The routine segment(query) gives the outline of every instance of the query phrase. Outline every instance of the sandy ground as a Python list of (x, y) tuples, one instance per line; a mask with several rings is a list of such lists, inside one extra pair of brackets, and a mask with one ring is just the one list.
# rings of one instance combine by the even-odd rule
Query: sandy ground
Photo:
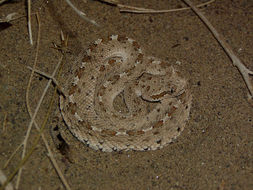
[[(102, 26), (99, 28), (90, 24), (79, 18), (63, 0), (58, 0), (47, 2), (39, 0), (31, 3), (33, 12), (39, 11), (41, 23), (41, 37), (37, 68), (48, 73), (52, 72), (61, 55), (58, 51), (52, 48), (52, 42), (60, 43), (59, 36), (61, 30), (70, 36), (69, 41), (69, 51), (63, 70), (67, 70), (71, 67), (70, 62), (83, 48), (96, 39), (112, 34), (123, 34), (136, 40), (141, 44), (148, 54), (175, 63), (180, 60), (179, 68), (189, 80), (194, 99), (189, 121), (185, 129), (176, 141), (163, 149), (155, 151), (139, 152), (134, 151), (107, 153), (96, 151), (79, 142), (72, 135), (70, 146), (72, 161), (68, 161), (55, 147), (49, 134), (50, 119), (44, 132), (60, 166), (70, 185), (73, 190), (82, 189), (146, 189), (208, 189), (231, 190), (253, 190), (253, 109), (247, 101), (247, 89), (237, 69), (233, 67), (230, 60), (197, 16), (191, 10), (165, 14), (134, 14), (120, 13), (117, 8), (95, 1), (84, 2), (75, 0), (71, 1)], [(25, 94), (30, 72), (26, 67), (33, 64), (35, 52), (35, 46), (30, 46), (26, 26), (27, 22), (25, 17), (12, 22), (10, 27), (5, 28), (0, 24), (0, 164), (1, 169), (11, 154), (23, 140), (30, 120), (26, 107)], [(207, 7), (202, 8), (203, 12), (220, 33), (224, 36), (232, 48), (248, 67), (253, 71), (253, 1), (241, 0), (219, 0)], [(56, 190), (64, 188), (48, 158), (46, 149), (41, 141), (25, 166), (21, 180), (20, 189), (24, 190), (33, 189), (49, 189)], [(123, 3), (149, 8), (162, 9), (176, 8), (184, 6), (182, 2), (174, 0), (158, 0), (141, 1), (128, 0)], [(30, 95), (30, 101), (34, 107), (47, 82), (45, 78), (36, 75), (33, 79)], [(25, 0), (0, 5), (0, 17), (14, 12), (25, 15), (26, 11)], [(39, 113), (38, 122), (45, 116), (53, 89), (52, 85)], [(21, 154), (20, 150), (13, 160), (4, 172), (9, 175), (17, 165)], [(33, 38), (36, 42), (38, 27), (35, 15), (32, 19)], [(29, 142), (29, 149), (38, 131), (33, 129)], [(6, 132), (2, 127), (6, 113), (7, 117)], [(199, 3), (204, 1), (193, 1)]]

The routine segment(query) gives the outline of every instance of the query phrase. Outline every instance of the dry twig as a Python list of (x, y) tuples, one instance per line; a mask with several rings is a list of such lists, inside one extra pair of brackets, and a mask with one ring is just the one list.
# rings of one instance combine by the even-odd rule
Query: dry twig
[(11, 22), (9, 21), (15, 20), (23, 16), (17, 16), (17, 13), (15, 12), (13, 13), (11, 13), (4, 17), (1, 17), (0, 19), (0, 23), (7, 22)]
[(99, 27), (99, 25), (100, 24), (96, 23), (96, 21), (88, 18), (85, 13), (81, 11), (72, 4), (70, 0), (65, 0), (68, 5), (83, 19), (88, 22), (90, 22), (90, 23), (95, 25), (95, 26)]
[[(5, 183), (7, 179), (5, 175), (1, 169), (0, 171), (0, 185)], [(13, 190), (14, 189), (12, 184), (10, 183), (6, 186), (5, 190)]]
[(35, 72), (48, 79), (51, 79), (53, 83), (54, 83), (61, 94), (65, 97), (66, 97), (66, 93), (65, 93), (63, 88), (59, 85), (58, 81), (53, 77), (44, 72), (37, 69), (32, 68), (28, 66), (27, 68)]
[(31, 0), (28, 0), (27, 4), (28, 6), (28, 30), (30, 42), (31, 45), (33, 45), (32, 33), (31, 24)]
[(230, 46), (228, 45), (224, 39), (224, 37), (217, 32), (217, 31), (213, 26), (207, 19), (201, 11), (189, 0), (183, 0), (186, 4), (190, 6), (192, 9), (198, 16), (208, 28), (218, 42), (222, 47), (226, 53), (232, 61), (233, 65), (237, 67), (237, 68), (241, 74), (245, 82), (250, 94), (249, 95), (249, 100), (252, 100), (253, 94), (253, 85), (250, 80), (250, 76), (252, 76), (253, 75), (253, 71), (249, 70), (241, 61), (235, 54)]
[[(46, 138), (42, 132), (41, 135), (41, 136), (44, 143), (48, 152), (48, 156), (50, 159), (54, 167), (62, 182), (66, 188), (68, 190), (70, 190), (71, 189), (66, 180), (57, 163), (52, 152), (46, 139)], [(30, 116), (32, 117), (32, 114), (31, 109), (29, 103), (29, 101), (27, 101), (27, 105), (28, 111)], [(40, 131), (40, 129), (36, 121), (34, 121), (35, 126), (38, 131)], [(59, 62), (60, 64), (62, 60), (62, 57)], [(27, 93), (29, 90), (30, 89), (27, 89)], [(35, 71), (33, 70), (33, 72), (37, 72)], [(27, 100), (29, 99), (27, 96)]]
[[(46, 138), (42, 132), (41, 135), (41, 136), (44, 143), (48, 152), (48, 156), (50, 159), (54, 167), (62, 182), (66, 188), (67, 190), (71, 190), (71, 189), (66, 180), (57, 163), (52, 152), (46, 139)], [(31, 83), (32, 78), (35, 71), (36, 61), (33, 66), (31, 75), (29, 81), (26, 93), (26, 97), (27, 107), (30, 117), (32, 118), (32, 112), (29, 103), (29, 91)], [(58, 68), (62, 61), (63, 57), (63, 54), (59, 61), (54, 72), (52, 76), (53, 76), (54, 76)], [(34, 122), (36, 129), (40, 132), (41, 129), (39, 127), (36, 121), (34, 121)], [(63, 44), (67, 46), (67, 41), (64, 38), (63, 34), (61, 33), (62, 34), (61, 37), (62, 37), (61, 39), (62, 41), (66, 41), (66, 42)], [(37, 58), (37, 53), (36, 56)], [(36, 52), (38, 52), (37, 50)]]
[[(36, 14), (36, 16), (38, 23), (38, 33), (37, 42), (35, 58), (33, 67), (35, 67), (37, 62), (38, 57), (38, 53), (40, 40), (40, 25), (39, 14)], [(34, 121), (31, 121), (28, 128), (25, 138), (22, 144), (23, 144), (22, 160), (23, 159), (24, 159), (26, 152), (27, 141), (29, 137), (33, 122)], [(23, 168), (22, 166), (18, 172), (17, 182), (16, 183), (15, 188), (18, 189)], [(28, 0), (28, 19), (29, 17), (29, 12), (30, 14), (29, 7), (29, 1), (31, 4), (30, 0)], [(31, 81), (30, 82), (31, 78), (30, 76), (30, 79), (28, 83), (28, 87), (30, 85)], [(28, 27), (29, 25), (29, 18), (28, 20)], [(34, 120), (36, 115), (34, 114), (35, 115), (33, 119)], [(32, 40), (31, 42), (30, 40), (31, 44), (32, 44)], [(31, 77), (33, 74), (32, 72)], [(31, 38), (29, 39), (31, 40)], [(37, 111), (38, 113), (38, 110)]]
[(5, 168), (3, 169), (7, 168), (8, 165), (17, 152), (22, 146), (22, 144), (19, 144), (19, 145), (13, 152), (6, 162), (3, 168)]
[[(18, 166), (15, 170), (8, 178), (0, 189), (2, 188), (4, 189), (6, 185), (7, 185), (17, 172), (19, 172), (18, 178), (17, 180), (16, 187), (14, 188), (18, 189), (20, 178), (22, 172), (22, 168), (23, 164), (27, 161), (29, 157), (35, 149), (36, 146), (39, 141), (41, 135), (48, 152), (48, 155), (59, 176), (66, 188), (66, 189), (70, 190), (70, 188), (64, 177), (55, 160), (51, 150), (45, 137), (43, 133), (42, 133), (46, 123), (48, 117), (50, 113), (50, 111), (49, 110), (46, 118), (41, 128), (39, 128), (35, 120), (35, 118), (41, 103), (47, 91), (47, 88), (45, 89), (41, 98), (35, 110), (35, 112), (32, 117), (32, 114), (28, 100), (29, 100), (29, 98), (28, 94), (31, 83), (32, 77), (34, 73), (34, 71), (33, 70), (29, 81), (28, 84), (26, 96), (28, 111), (31, 117), (32, 118), (29, 126), (27, 132), (24, 142), (21, 144), (19, 146), (14, 152), (11, 157), (5, 165), (5, 167), (6, 167), (11, 159), (22, 145), (24, 145), (24, 147), (22, 155), (22, 159)], [(27, 142), (33, 122), (35, 123), (36, 128), (39, 132), (38, 137), (37, 135), (36, 142), (31, 149), (27, 155), (26, 153), (25, 155)], [(37, 60), (38, 55), (38, 51), (40, 39), (40, 23), (39, 16), (40, 15), (36, 14), (38, 22), (39, 27), (38, 32), (37, 46), (35, 59), (33, 67), (35, 68)], [(57, 71), (60, 64), (62, 60), (63, 56), (62, 56), (56, 67), (56, 68), (52, 76), (54, 76)], [(51, 81), (49, 80), (47, 87), (51, 84)], [(52, 107), (52, 103), (51, 102), (50, 107)]]
[[(175, 9), (161, 10), (148, 9), (140, 7), (136, 7), (122, 4), (118, 3), (118, 1), (112, 0), (100, 0), (100, 1), (111, 4), (112, 5), (117, 6), (119, 8), (120, 12), (137, 13), (142, 14), (147, 13), (145, 14), (156, 13), (166, 13), (180, 11), (191, 9), (190, 7), (179, 8)], [(216, 0), (211, 0), (207, 2), (197, 5), (197, 7), (200, 7), (205, 6), (209, 4), (214, 2)]]

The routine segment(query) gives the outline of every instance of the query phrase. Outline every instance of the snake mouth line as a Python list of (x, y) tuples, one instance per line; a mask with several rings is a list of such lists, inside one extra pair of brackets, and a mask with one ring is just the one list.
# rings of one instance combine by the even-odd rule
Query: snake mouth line
[(153, 104), (157, 103), (161, 103), (161, 100), (157, 100), (151, 101), (153, 100), (148, 100), (144, 98), (141, 96), (140, 97), (141, 99), (146, 102), (151, 103), (155, 103)]

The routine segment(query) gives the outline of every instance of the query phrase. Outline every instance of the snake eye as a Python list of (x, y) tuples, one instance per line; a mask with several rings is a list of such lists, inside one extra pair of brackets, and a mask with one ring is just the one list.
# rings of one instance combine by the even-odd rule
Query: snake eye
[(170, 92), (172, 95), (175, 91), (173, 87), (170, 89)]

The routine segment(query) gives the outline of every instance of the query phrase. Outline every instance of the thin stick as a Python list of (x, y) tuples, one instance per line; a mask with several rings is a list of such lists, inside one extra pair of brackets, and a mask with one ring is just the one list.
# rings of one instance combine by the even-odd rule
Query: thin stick
[[(41, 128), (38, 127), (39, 133), (36, 138), (34, 143), (31, 149), (20, 162), (13, 172), (11, 174), (0, 188), (1, 190), (5, 188), (8, 183), (12, 180), (15, 175), (22, 167), (31, 155), (35, 149), (39, 141), (41, 135), (43, 139), (43, 132), (44, 129), (52, 108), (54, 97), (56, 94), (56, 88), (54, 94), (50, 103), (49, 110), (47, 113), (47, 114)], [(58, 174), (61, 179), (67, 190), (71, 190), (63, 175), (58, 166), (55, 160), (47, 142), (45, 138), (44, 139), (46, 141), (44, 141), (48, 151), (49, 156)], [(62, 56), (57, 65), (53, 73), (54, 73), (52, 76), (54, 77), (55, 72), (56, 73), (62, 61), (63, 56)], [(33, 116), (37, 114), (37, 112), (36, 111), (32, 117), (33, 118), (36, 118)], [(29, 105), (29, 112), (31, 115), (31, 110)], [(41, 106), (40, 105), (40, 104), (38, 104), (36, 108)], [(44, 92), (46, 92), (48, 90), (45, 88)], [(32, 123), (33, 119), (32, 118), (31, 123)], [(37, 62), (33, 63), (36, 64), (36, 63)], [(49, 81), (51, 80), (50, 78)], [(50, 85), (50, 82), (49, 83)], [(42, 96), (43, 98), (43, 95)], [(35, 120), (34, 121), (35, 123)]]
[(27, 66), (27, 68), (45, 77), (49, 79), (52, 79), (55, 84), (58, 85), (58, 83), (55, 78), (51, 78), (53, 77), (44, 72), (37, 69), (33, 68), (29, 66)]
[[(179, 8), (175, 9), (164, 10), (160, 10), (148, 9), (135, 7), (129, 6), (118, 4), (119, 9), (120, 7), (120, 12), (138, 13), (167, 13), (171, 12), (182, 11), (190, 9), (190, 7)], [(208, 1), (208, 2), (197, 5), (197, 7), (200, 7), (205, 6), (215, 1), (216, 0), (212, 0)]]
[(22, 144), (20, 144), (14, 151), (8, 159), (5, 164), (3, 168), (5, 169), (7, 167), (9, 163), (15, 155), (17, 152), (22, 146)]
[[(167, 13), (171, 12), (182, 11), (192, 9), (189, 7), (179, 8), (175, 9), (161, 10), (148, 9), (140, 7), (136, 7), (122, 4), (120, 4), (116, 2), (109, 0), (100, 0), (100, 1), (108, 3), (116, 6), (119, 7), (120, 10), (118, 11), (123, 12), (133, 13), (142, 14), (148, 14), (153, 13), (151, 14), (158, 13)], [(207, 2), (197, 5), (197, 7), (200, 7), (205, 6), (209, 4), (214, 2), (216, 0), (211, 0)]]
[[(51, 112), (53, 105), (54, 98), (52, 98), (49, 107), (49, 111), (48, 111), (44, 120), (41, 128), (40, 129), (38, 134), (35, 139), (34, 144), (33, 144), (31, 149), (30, 150), (25, 156), (19, 163), (17, 167), (14, 170), (8, 177), (6, 181), (0, 186), (0, 190), (4, 190), (5, 188), (14, 177), (16, 174), (20, 169), (27, 161), (35, 150), (35, 149), (37, 146), (44, 129), (45, 129), (46, 123)], [(56, 93), (56, 88), (54, 93), (55, 95)]]
[[(4, 184), (6, 181), (6, 177), (2, 170), (0, 170), (0, 184)], [(13, 190), (14, 189), (12, 184), (10, 183), (6, 186), (5, 190)]]
[(65, 0), (68, 5), (83, 19), (88, 22), (89, 22), (94, 25), (98, 27), (100, 26), (95, 22), (97, 21), (88, 18), (85, 13), (76, 8), (71, 2), (70, 0)]
[[(43, 100), (50, 85), (52, 81), (50, 78), (45, 88), (39, 101), (29, 124), (25, 138), (23, 142), (24, 148), (23, 146), (22, 159), (24, 159), (27, 145), (27, 141), (29, 137), (32, 126), (35, 120), (35, 118), (37, 114)], [(37, 60), (38, 56), (38, 51), (40, 39), (40, 23), (38, 14), (37, 13), (38, 25), (39, 29), (38, 30), (38, 36), (36, 52), (35, 59), (33, 67), (33, 69), (36, 65)], [(18, 173), (18, 175), (17, 182), (15, 188), (18, 189), (19, 184), (22, 171), (22, 167), (21, 167)], [(56, 67), (52, 75), (54, 77), (60, 65), (61, 61), (60, 60)], [(28, 89), (31, 83), (31, 80), (29, 80), (28, 85)], [(27, 94), (26, 96), (26, 100), (28, 98)], [(32, 71), (32, 74), (34, 74), (34, 71)]]
[[(71, 190), (71, 189), (67, 182), (58, 165), (51, 150), (47, 141), (43, 133), (41, 133), (41, 136), (44, 143), (48, 152), (48, 155), (54, 167), (62, 182), (66, 188), (67, 190)], [(33, 66), (32, 71), (28, 84), (26, 93), (26, 97), (27, 107), (30, 117), (32, 118), (32, 112), (29, 103), (29, 94), (31, 83), (35, 70), (38, 54), (38, 48), (36, 51), (35, 61)], [(62, 55), (54, 71), (52, 76), (51, 76), (54, 80), (54, 73), (56, 73), (62, 61), (64, 55)], [(40, 131), (40, 129), (36, 121), (34, 121), (35, 126), (38, 131)], [(40, 32), (40, 23), (39, 14), (38, 16), (39, 30)], [(40, 36), (38, 35), (37, 47), (39, 47), (39, 38)], [(67, 45), (67, 41), (65, 44)], [(49, 79), (51, 79), (50, 76)], [(54, 95), (53, 98), (54, 100)], [(49, 113), (48, 114), (49, 116)]]
[[(62, 182), (66, 188), (67, 190), (71, 190), (71, 189), (66, 180), (57, 163), (52, 152), (46, 139), (43, 133), (41, 133), (41, 136), (44, 143), (48, 152), (48, 155), (54, 167)], [(32, 114), (31, 109), (29, 103), (29, 101), (27, 101), (27, 106), (30, 117), (32, 117)], [(38, 131), (40, 131), (40, 129), (36, 121), (34, 121), (35, 126)], [(60, 60), (61, 63), (63, 57), (63, 55)], [(29, 88), (27, 91), (27, 95), (29, 90)]]
[[(32, 126), (33, 123), (36, 115), (39, 109), (39, 108), (38, 104), (35, 111), (34, 117), (32, 117), (31, 121), (28, 127), (25, 138), (22, 144), (23, 144), (24, 148), (23, 146), (22, 159), (23, 159), (25, 155), (26, 151), (27, 143), (27, 141), (29, 137)], [(40, 30), (41, 32), (40, 26), (40, 22), (39, 15), (37, 12), (36, 16), (38, 24), (38, 31), (37, 44), (36, 49), (35, 58), (33, 66), (34, 69), (36, 66), (37, 61), (38, 57), (38, 54), (40, 42)], [(18, 189), (22, 172), (23, 168), (22, 166), (18, 172), (17, 182), (16, 183), (15, 188)], [(28, 19), (29, 17), (29, 1), (31, 4), (30, 0), (28, 0)], [(28, 88), (31, 84), (31, 77), (30, 78), (28, 84)], [(42, 104), (41, 103), (43, 99), (41, 97), (41, 102), (38, 103)], [(31, 75), (32, 76), (34, 73), (33, 71)], [(29, 25), (29, 19), (28, 21), (28, 27)], [(26, 97), (27, 99), (27, 96)]]
[[(6, 16), (2, 17), (0, 17), (0, 23), (7, 22), (11, 22), (18, 19), (25, 17), (27, 17), (27, 15), (21, 15), (17, 13), (13, 12), (15, 13), (11, 13)], [(36, 15), (36, 13), (31, 13), (31, 15)]]
[(30, 42), (31, 45), (33, 45), (32, 33), (31, 24), (31, 0), (28, 0), (28, 30)]
[(17, 13), (15, 12), (8, 14), (7, 16), (3, 17), (0, 18), (0, 23), (7, 22), (9, 22), (16, 19), (21, 18), (19, 17), (21, 16), (17, 17)]
[(235, 54), (232, 49), (226, 42), (224, 39), (224, 37), (217, 32), (217, 31), (207, 19), (201, 11), (189, 0), (183, 0), (186, 4), (192, 8), (192, 9), (198, 16), (208, 28), (218, 42), (222, 47), (226, 53), (232, 61), (233, 65), (237, 67), (237, 68), (241, 74), (245, 82), (250, 94), (249, 95), (249, 99), (252, 99), (253, 95), (253, 85), (250, 81), (249, 75), (253, 75), (253, 71), (249, 70), (241, 61)]
[(56, 86), (60, 92), (65, 98), (66, 96), (66, 94), (63, 89), (59, 84), (57, 80), (53, 77), (44, 72), (37, 69), (32, 68), (29, 66), (27, 66), (27, 68), (41, 75), (42, 76), (48, 78), (46, 79), (51, 79), (52, 81)]

